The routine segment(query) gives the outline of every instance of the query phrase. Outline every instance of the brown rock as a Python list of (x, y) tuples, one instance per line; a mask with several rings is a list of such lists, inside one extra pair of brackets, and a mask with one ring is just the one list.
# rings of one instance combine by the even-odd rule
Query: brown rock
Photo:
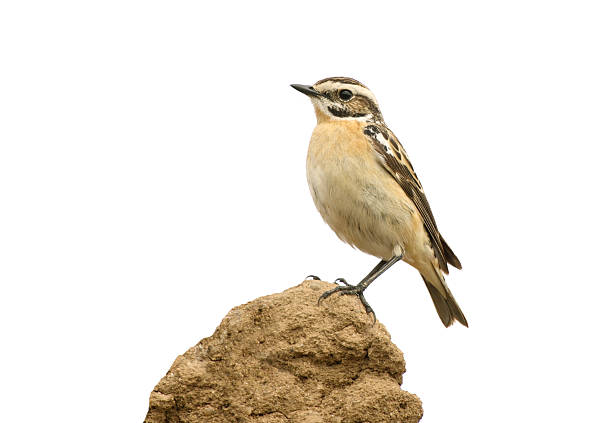
[(317, 301), (322, 292), (335, 286), (326, 282), (308, 280), (281, 293), (263, 297), (232, 309), (211, 337), (204, 339), (177, 358), (168, 372), (151, 393), (150, 404), (145, 423), (240, 422), (274, 423), (279, 422), (328, 423), (370, 422), (419, 422), (423, 412), (419, 398), (400, 389), (405, 366), (401, 351), (391, 342), (389, 334), (381, 323), (373, 324), (356, 297), (334, 295), (317, 306)]

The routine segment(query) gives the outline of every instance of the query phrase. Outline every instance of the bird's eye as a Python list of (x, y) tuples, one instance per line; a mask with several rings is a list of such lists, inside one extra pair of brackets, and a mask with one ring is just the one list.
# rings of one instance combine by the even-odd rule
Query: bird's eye
[(344, 89), (339, 92), (339, 96), (341, 100), (346, 101), (350, 100), (353, 96), (353, 94), (350, 90)]

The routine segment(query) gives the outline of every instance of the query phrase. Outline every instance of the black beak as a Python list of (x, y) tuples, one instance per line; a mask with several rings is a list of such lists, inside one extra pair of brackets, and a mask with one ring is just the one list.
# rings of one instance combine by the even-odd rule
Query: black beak
[(312, 96), (317, 97), (321, 95), (318, 91), (314, 90), (315, 89), (311, 86), (304, 85), (300, 84), (291, 84), (291, 87), (304, 94), (305, 94), (310, 97)]

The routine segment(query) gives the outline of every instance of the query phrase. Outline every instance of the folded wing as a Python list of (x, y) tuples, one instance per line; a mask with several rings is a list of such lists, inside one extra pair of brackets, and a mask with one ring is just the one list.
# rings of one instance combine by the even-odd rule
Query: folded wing
[(383, 166), (394, 178), (415, 205), (422, 219), (441, 269), (444, 273), (448, 273), (447, 263), (461, 270), (461, 264), (459, 260), (439, 233), (435, 220), (421, 184), (407, 156), (403, 147), (392, 132), (382, 124), (369, 124), (364, 129), (364, 133), (369, 139)]

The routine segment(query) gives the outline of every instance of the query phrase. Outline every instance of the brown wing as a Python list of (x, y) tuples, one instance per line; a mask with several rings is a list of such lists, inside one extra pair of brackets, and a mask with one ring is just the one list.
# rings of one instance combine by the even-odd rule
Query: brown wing
[(434, 217), (420, 182), (407, 156), (403, 147), (392, 132), (382, 124), (370, 124), (364, 128), (364, 133), (369, 139), (373, 147), (380, 157), (383, 166), (391, 174), (415, 205), (422, 218), (426, 230), (431, 241), (432, 247), (437, 258), (441, 269), (448, 274), (448, 263), (460, 269), (461, 263), (439, 233)]

